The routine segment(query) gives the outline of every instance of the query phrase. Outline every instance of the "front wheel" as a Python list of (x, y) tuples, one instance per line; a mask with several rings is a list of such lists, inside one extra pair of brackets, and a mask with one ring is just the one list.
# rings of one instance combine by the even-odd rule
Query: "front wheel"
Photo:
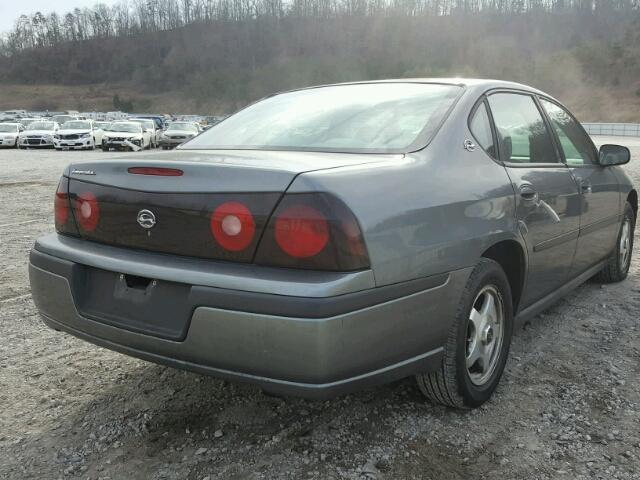
[(510, 346), (513, 327), (513, 309), (510, 285), (505, 273), (497, 262), (483, 257), (473, 270), (462, 293), (459, 305), (444, 350), (444, 356), (440, 368), (434, 372), (416, 375), (419, 388), (430, 400), (447, 406), (466, 409), (478, 407), (489, 399), (497, 387), (505, 366)]
[(604, 268), (595, 276), (595, 280), (604, 283), (613, 283), (623, 281), (627, 277), (630, 267), (633, 250), (634, 240), (635, 220), (635, 214), (631, 204), (627, 201), (625, 208), (621, 225), (617, 238), (616, 246), (612, 255), (608, 260)]

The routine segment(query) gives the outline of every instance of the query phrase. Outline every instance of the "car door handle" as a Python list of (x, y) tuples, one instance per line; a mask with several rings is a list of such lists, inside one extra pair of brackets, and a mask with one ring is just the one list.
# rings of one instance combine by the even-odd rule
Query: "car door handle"
[(520, 195), (523, 200), (527, 202), (537, 202), (538, 198), (538, 193), (532, 185), (521, 185), (519, 191), (520, 189)]
[(592, 186), (590, 183), (586, 182), (582, 182), (580, 183), (581, 191), (584, 194), (591, 194), (592, 192)]

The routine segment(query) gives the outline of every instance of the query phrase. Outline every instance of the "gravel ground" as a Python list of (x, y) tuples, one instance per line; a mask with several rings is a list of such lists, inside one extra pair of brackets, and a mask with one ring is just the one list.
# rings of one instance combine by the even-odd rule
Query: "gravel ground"
[[(640, 479), (640, 262), (634, 261), (628, 281), (615, 285), (584, 284), (515, 334), (510, 359), (495, 398), (477, 411), (463, 413), (426, 403), (411, 379), (325, 402), (268, 397), (258, 389), (162, 367), (105, 350), (43, 326), (30, 298), (27, 270), (28, 252), (37, 237), (52, 230), (52, 198), (61, 170), (75, 158), (103, 158), (119, 154), (0, 151), (0, 331), (0, 479), (244, 479), (307, 478), (468, 479), (475, 478), (538, 479), (565, 478)], [(615, 139), (629, 144), (635, 160), (626, 168), (640, 186), (640, 139)]]

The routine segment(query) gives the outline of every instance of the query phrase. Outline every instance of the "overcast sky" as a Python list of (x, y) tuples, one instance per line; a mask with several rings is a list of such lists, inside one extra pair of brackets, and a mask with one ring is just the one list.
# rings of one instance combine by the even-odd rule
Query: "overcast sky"
[(71, 10), (77, 7), (81, 7), (91, 6), (97, 3), (114, 4), (120, 0), (0, 0), (0, 32), (5, 32), (13, 27), (15, 21), (21, 14), (29, 14), (38, 11), (44, 13), (48, 13), (54, 10), (59, 13), (63, 13)]

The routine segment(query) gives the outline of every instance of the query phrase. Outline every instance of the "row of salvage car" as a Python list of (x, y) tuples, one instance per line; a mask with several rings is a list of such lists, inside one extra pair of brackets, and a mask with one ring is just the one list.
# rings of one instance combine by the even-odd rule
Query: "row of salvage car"
[(160, 147), (164, 149), (173, 148), (201, 133), (202, 127), (197, 122), (173, 122), (165, 129), (152, 119), (144, 118), (133, 118), (125, 120), (110, 122), (100, 122), (84, 119), (71, 119), (61, 125), (53, 120), (40, 120), (32, 122), (26, 126), (21, 123), (0, 123), (0, 147), (19, 148), (54, 148), (58, 150), (92, 150), (100, 147), (103, 151), (116, 150), (130, 150), (135, 151)]

